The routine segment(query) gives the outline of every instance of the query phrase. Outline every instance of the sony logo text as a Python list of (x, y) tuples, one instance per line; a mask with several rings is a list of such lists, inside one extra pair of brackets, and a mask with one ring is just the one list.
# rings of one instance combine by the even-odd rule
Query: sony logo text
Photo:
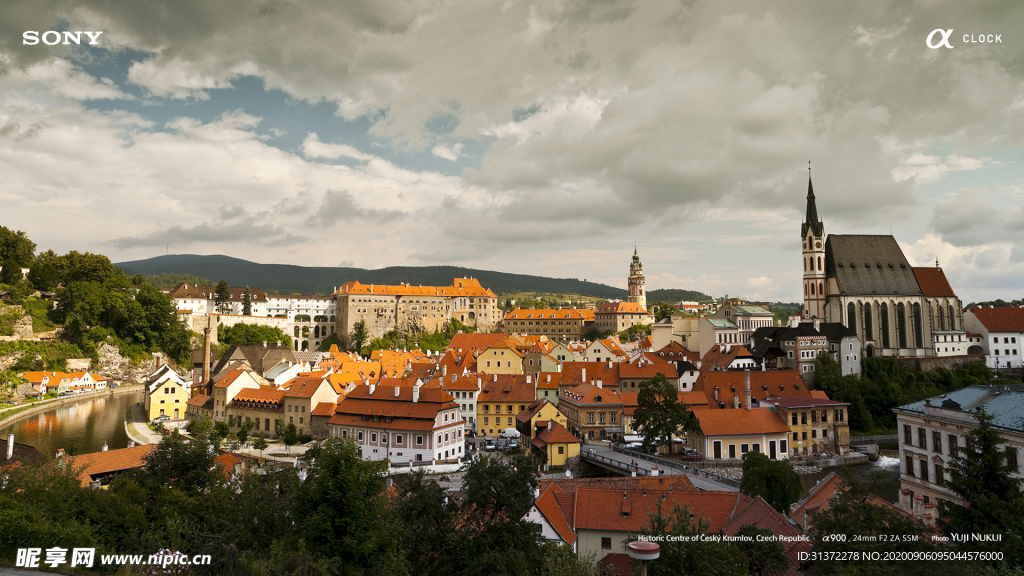
[[(942, 29), (935, 29), (930, 33), (926, 39), (926, 45), (932, 49), (937, 49), (943, 46), (952, 50), (953, 46), (950, 44), (949, 40), (953, 33), (953, 29), (946, 30)], [(963, 37), (963, 43), (1002, 43), (1001, 34), (965, 34)]]
[(23, 34), (23, 45), (38, 45), (41, 40), (43, 44), (50, 46), (60, 44), (68, 45), (73, 43), (76, 44), (82, 44), (82, 34), (88, 37), (88, 44), (93, 45), (97, 45), (99, 36), (104, 33), (101, 31), (66, 31), (62, 32), (56, 31), (45, 31), (41, 33), (38, 31), (25, 31)]

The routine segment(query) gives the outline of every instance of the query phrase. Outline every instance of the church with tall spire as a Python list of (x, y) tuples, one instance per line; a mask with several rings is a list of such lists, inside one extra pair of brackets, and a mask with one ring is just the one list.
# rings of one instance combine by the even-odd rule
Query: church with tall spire
[(628, 286), (628, 297), (627, 302), (639, 304), (645, 311), (647, 308), (646, 304), (645, 283), (645, 278), (639, 256), (635, 246), (634, 253), (630, 267), (630, 273), (627, 280)]
[[(912, 267), (893, 235), (825, 235), (823, 222), (818, 214), (809, 164), (805, 217), (801, 225), (803, 319), (840, 323), (856, 331), (866, 356), (927, 357), (943, 354), (942, 344), (964, 333), (962, 305), (939, 266)], [(842, 355), (861, 353), (851, 350), (838, 352)]]

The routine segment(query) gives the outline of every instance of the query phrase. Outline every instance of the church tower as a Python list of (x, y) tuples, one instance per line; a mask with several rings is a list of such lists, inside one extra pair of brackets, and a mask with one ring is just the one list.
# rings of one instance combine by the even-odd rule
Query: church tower
[(628, 302), (638, 304), (646, 311), (645, 278), (643, 274), (642, 266), (636, 248), (635, 248), (630, 267), (630, 274), (628, 278)]
[(824, 268), (825, 250), (824, 226), (817, 213), (814, 193), (810, 175), (810, 161), (808, 168), (809, 172), (806, 215), (801, 228), (803, 269), (803, 300), (804, 304), (802, 316), (806, 319), (813, 317), (825, 319), (825, 286), (826, 282)]

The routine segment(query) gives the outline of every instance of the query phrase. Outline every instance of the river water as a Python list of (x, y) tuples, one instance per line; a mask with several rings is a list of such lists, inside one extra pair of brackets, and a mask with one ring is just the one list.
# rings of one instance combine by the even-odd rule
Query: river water
[(16, 442), (31, 445), (48, 458), (54, 457), (58, 448), (63, 448), (70, 455), (100, 451), (105, 442), (109, 449), (126, 448), (129, 440), (124, 428), (125, 414), (129, 406), (143, 400), (143, 391), (134, 392), (112, 396), (108, 395), (54, 408), (45, 412), (26, 417), (0, 429), (0, 438), (6, 439), (10, 433), (14, 433)]
[(874, 482), (871, 492), (894, 504), (898, 499), (900, 468), (900, 461), (896, 458), (891, 458), (882, 456), (876, 462), (840, 468), (828, 468), (814, 474), (801, 475), (805, 494), (820, 480), (825, 478), (830, 472), (837, 472), (840, 477), (846, 479), (853, 479), (863, 482)]

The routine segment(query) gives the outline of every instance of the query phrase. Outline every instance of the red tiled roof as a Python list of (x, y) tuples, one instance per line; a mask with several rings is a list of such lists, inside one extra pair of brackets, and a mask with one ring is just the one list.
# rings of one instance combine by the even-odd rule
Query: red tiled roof
[(286, 389), (284, 396), (291, 398), (310, 398), (316, 393), (320, 386), (326, 383), (331, 390), (335, 388), (331, 386), (327, 378), (320, 376), (309, 376), (301, 377), (301, 376), (292, 379), (284, 385)]
[(189, 399), (186, 404), (190, 406), (201, 407), (212, 397), (200, 394), (196, 394)]
[(777, 413), (769, 408), (753, 408), (749, 411), (743, 409), (719, 410), (703, 407), (693, 407), (692, 412), (699, 420), (701, 430), (704, 436), (715, 436), (738, 435), (784, 433), (788, 433), (790, 429)]
[(492, 345), (507, 339), (509, 335), (502, 333), (464, 333), (454, 335), (447, 349), (449, 351), (456, 351), (461, 349), (463, 354), (468, 352), (472, 356), (472, 351), (477, 350), (481, 351)]
[(251, 388), (244, 388), (232, 399), (231, 404), (241, 401), (279, 404), (285, 395), (285, 391), (268, 387), (255, 389)]
[(562, 372), (541, 372), (537, 374), (537, 388), (542, 389), (552, 389), (557, 390), (561, 382)]
[[(760, 402), (770, 395), (783, 395), (796, 398), (811, 398), (810, 391), (796, 370), (784, 370), (762, 371), (750, 371), (752, 401)], [(712, 408), (719, 408), (718, 402), (724, 403), (726, 409), (734, 409), (733, 395), (739, 395), (741, 408), (744, 402), (744, 371), (709, 371), (700, 373), (694, 385), (694, 391), (702, 391), (706, 396), (707, 405)], [(718, 399), (715, 398), (715, 386), (719, 389)]]
[(1024, 308), (1017, 306), (1008, 306), (991, 308), (982, 306), (969, 309), (988, 331), (993, 332), (1024, 332)]
[(567, 544), (572, 545), (578, 536), (572, 530), (562, 510), (559, 506), (556, 493), (562, 491), (558, 488), (554, 486), (543, 492), (536, 500), (535, 504), (541, 513), (552, 527)]
[(817, 398), (812, 395), (810, 398), (804, 397), (800, 398), (771, 396), (765, 399), (764, 406), (770, 407), (776, 404), (788, 408), (806, 407), (827, 406), (840, 406), (849, 405), (849, 403), (831, 400), (827, 398)]
[(533, 403), (536, 399), (535, 385), (532, 381), (528, 384), (524, 375), (496, 374), (485, 377), (482, 382), (483, 390), (478, 396), (477, 403), (517, 403), (526, 404)]
[(583, 384), (562, 393), (562, 400), (572, 402), (578, 404), (623, 404), (621, 396), (613, 390), (602, 388), (587, 384)]
[(350, 281), (343, 284), (333, 295), (356, 294), (369, 294), (395, 296), (438, 296), (442, 297), (465, 296), (482, 296), (497, 297), (492, 291), (482, 287), (478, 279), (461, 279), (455, 278), (450, 286), (413, 286), (409, 284), (391, 285), (369, 284), (363, 284), (357, 281)]
[[(604, 387), (616, 388), (620, 387), (619, 370), (617, 363), (613, 363), (610, 369), (607, 362), (570, 362), (563, 362), (560, 388), (573, 387), (583, 384), (590, 384), (600, 378)], [(586, 380), (582, 377), (585, 370)]]
[(545, 399), (540, 399), (533, 402), (523, 410), (516, 415), (516, 420), (525, 423), (529, 422), (543, 407), (550, 403)]
[(603, 304), (597, 308), (596, 312), (599, 314), (615, 313), (616, 314), (650, 314), (640, 304), (628, 302), (609, 302)]
[(474, 376), (464, 376), (457, 378), (453, 383), (450, 376), (448, 376), (442, 386), (445, 390), (458, 391), (478, 391), (478, 377)]
[[(649, 513), (657, 511), (657, 503), (664, 501), (663, 510), (671, 510), (675, 504), (688, 506), (695, 516), (702, 517), (710, 522), (709, 533), (717, 533), (729, 522), (734, 510), (751, 498), (736, 492), (716, 491), (668, 492), (663, 499), (661, 491), (648, 490), (645, 496), (642, 491), (631, 491), (581, 488), (576, 491), (575, 516), (574, 529), (578, 530), (597, 530), (638, 532), (649, 523)], [(629, 516), (623, 514), (623, 507), (616, 503), (629, 504)]]
[(432, 388), (420, 387), (418, 401), (412, 403), (413, 387), (398, 387), (399, 395), (395, 396), (393, 387), (375, 387), (374, 394), (370, 394), (370, 385), (360, 385), (351, 391), (343, 400), (339, 402), (335, 411), (336, 415), (348, 414), (360, 417), (364, 415), (377, 415), (407, 418), (434, 419), (438, 411), (458, 407), (450, 395), (439, 387)]
[(244, 373), (245, 373), (245, 370), (238, 368), (232, 370), (215, 384), (214, 387), (221, 388), (226, 388)]
[(535, 443), (539, 442), (539, 448), (543, 448), (546, 444), (567, 443), (581, 443), (580, 439), (571, 434), (566, 428), (559, 423), (555, 422), (551, 428), (545, 428), (536, 438), (533, 442)]
[(735, 512), (732, 519), (721, 531), (725, 534), (734, 537), (743, 526), (752, 525), (771, 531), (775, 536), (786, 536), (790, 539), (780, 540), (789, 561), (789, 574), (798, 574), (798, 568), (800, 564), (800, 552), (810, 552), (812, 546), (811, 542), (792, 539), (803, 534), (800, 529), (790, 523), (787, 518), (778, 512), (759, 496)]
[(94, 476), (119, 471), (142, 467), (145, 463), (144, 458), (149, 455), (151, 450), (155, 449), (155, 445), (140, 445), (134, 447), (84, 454), (73, 458), (75, 468), (84, 467), (79, 477), (82, 486), (87, 486)]
[(568, 308), (566, 309), (517, 309), (510, 312), (503, 318), (507, 320), (544, 319), (579, 319), (584, 321), (593, 320), (593, 315), (592, 311), (585, 309), (578, 309)]
[(642, 365), (639, 363), (619, 363), (619, 375), (620, 379), (641, 379), (648, 380), (653, 379), (659, 372), (669, 379), (675, 379), (679, 377), (676, 365), (668, 362), (643, 362)]
[(956, 297), (956, 295), (951, 287), (942, 270), (934, 267), (914, 267), (913, 272), (920, 288), (925, 297)]
[(311, 412), (311, 416), (327, 416), (329, 417), (333, 415), (336, 408), (336, 404), (329, 402), (320, 402)]

